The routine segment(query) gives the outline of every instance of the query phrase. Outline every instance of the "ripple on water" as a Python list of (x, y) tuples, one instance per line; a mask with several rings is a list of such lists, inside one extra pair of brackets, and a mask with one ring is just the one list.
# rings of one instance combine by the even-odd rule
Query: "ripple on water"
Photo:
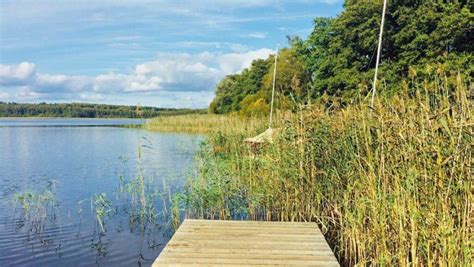
[(78, 260), (89, 252), (91, 239), (93, 239), (93, 235), (83, 236), (78, 234), (79, 225), (75, 224), (47, 228), (40, 232), (36, 232), (31, 229), (18, 229), (16, 225), (22, 220), (12, 220), (8, 223), (2, 225), (2, 231), (0, 235), (0, 253), (1, 255), (0, 266), (11, 265), (42, 265), (41, 263), (48, 263), (48, 259), (55, 258), (61, 258), (65, 253), (70, 254), (69, 258)]
[[(150, 265), (162, 249), (169, 238), (169, 234), (163, 234), (162, 228), (147, 229), (147, 233), (142, 235), (138, 226), (130, 224), (130, 196), (123, 196), (117, 191), (120, 186), (119, 174), (129, 181), (137, 176), (137, 147), (144, 144), (154, 149), (145, 148), (141, 150), (144, 172), (150, 180), (150, 190), (162, 190), (166, 181), (167, 188), (176, 188), (180, 186), (193, 162), (193, 151), (198, 148), (201, 137), (182, 135), (146, 133), (146, 141), (138, 136), (136, 129), (101, 127), (62, 128), (56, 127), (0, 127), (0, 210), (0, 266), (91, 266), (95, 265), (134, 266), (139, 262), (143, 265)], [(31, 224), (23, 220), (20, 207), (16, 211), (12, 201), (14, 194), (28, 191), (40, 193), (46, 189), (53, 189), (55, 210), (44, 224)], [(118, 212), (106, 219), (106, 236), (99, 235), (95, 214), (91, 207), (91, 197), (104, 192)], [(154, 205), (157, 214), (161, 214), (162, 200), (156, 199)], [(183, 150), (183, 144), (189, 144), (190, 149)]]

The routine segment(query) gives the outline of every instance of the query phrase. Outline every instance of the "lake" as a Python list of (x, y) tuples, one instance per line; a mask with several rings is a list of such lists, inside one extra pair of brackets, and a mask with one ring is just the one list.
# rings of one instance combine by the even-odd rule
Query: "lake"
[(194, 135), (155, 133), (135, 128), (116, 127), (120, 125), (141, 124), (143, 120), (115, 119), (0, 119), (0, 266), (147, 266), (151, 265), (173, 233), (173, 229), (170, 220), (171, 209), (170, 196), (179, 191), (186, 177), (194, 175), (194, 155), (204, 137)]

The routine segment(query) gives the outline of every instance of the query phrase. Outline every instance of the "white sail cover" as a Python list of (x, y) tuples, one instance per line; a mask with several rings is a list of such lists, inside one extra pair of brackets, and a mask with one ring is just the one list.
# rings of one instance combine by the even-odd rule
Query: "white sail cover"
[(254, 137), (248, 138), (247, 137), (244, 141), (245, 143), (254, 144), (273, 143), (273, 141), (275, 134), (275, 130), (271, 128), (268, 128), (267, 130), (260, 134)]

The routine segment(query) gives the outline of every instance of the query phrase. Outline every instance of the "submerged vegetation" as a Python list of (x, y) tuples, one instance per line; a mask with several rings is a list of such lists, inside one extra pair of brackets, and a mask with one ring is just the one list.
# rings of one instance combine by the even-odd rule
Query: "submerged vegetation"
[(303, 221), (317, 221), (341, 263), (349, 265), (436, 265), (471, 266), (472, 249), (469, 245), (471, 236), (472, 198), (471, 142), (473, 121), (469, 94), (473, 89), (460, 75), (450, 78), (440, 68), (428, 80), (413, 76), (410, 84), (400, 88), (400, 93), (389, 99), (378, 98), (372, 108), (361, 98), (361, 102), (342, 108), (328, 108), (323, 99), (316, 103), (299, 106), (298, 111), (277, 120), (279, 134), (273, 144), (267, 144), (256, 151), (243, 143), (243, 139), (261, 132), (267, 126), (255, 124), (250, 129), (243, 119), (240, 124), (222, 125), (209, 136), (198, 157), (200, 174), (194, 179), (190, 179), (180, 199), (188, 217), (215, 219), (233, 219)]

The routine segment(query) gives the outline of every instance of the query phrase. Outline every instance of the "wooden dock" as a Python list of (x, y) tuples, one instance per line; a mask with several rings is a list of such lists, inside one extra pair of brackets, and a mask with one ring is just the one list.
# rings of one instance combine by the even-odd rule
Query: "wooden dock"
[(285, 222), (228, 221), (212, 220), (194, 220), (186, 219), (155, 261), (152, 267), (161, 266), (177, 266), (200, 265), (204, 266), (243, 265), (247, 266), (256, 265), (274, 265), (321, 266), (340, 266), (318, 227), (315, 223)]

